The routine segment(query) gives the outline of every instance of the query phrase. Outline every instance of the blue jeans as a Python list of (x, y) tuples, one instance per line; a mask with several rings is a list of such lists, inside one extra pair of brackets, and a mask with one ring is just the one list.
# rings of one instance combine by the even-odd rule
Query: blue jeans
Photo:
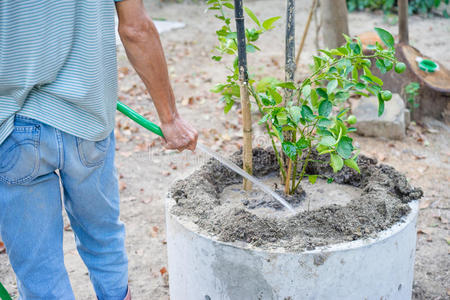
[(97, 297), (101, 300), (123, 300), (127, 292), (128, 276), (128, 263), (124, 245), (125, 232), (123, 223), (119, 219), (119, 198), (117, 174), (114, 165), (115, 142), (113, 132), (107, 139), (97, 142), (92, 142), (68, 134), (29, 118), (16, 116), (14, 132), (0, 145), (0, 235), (4, 241), (11, 264), (16, 275), (21, 299), (43, 299), (47, 300), (75, 299), (64, 263), (63, 246), (63, 225), (60, 180), (62, 184), (64, 207), (69, 217), (74, 234), (78, 251), (88, 269)]

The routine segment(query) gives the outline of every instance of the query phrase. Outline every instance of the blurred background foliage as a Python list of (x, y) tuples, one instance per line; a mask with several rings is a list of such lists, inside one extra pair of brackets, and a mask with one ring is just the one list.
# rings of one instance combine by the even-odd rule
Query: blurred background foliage
[[(390, 13), (397, 12), (397, 0), (347, 0), (347, 4), (349, 12), (357, 10), (362, 11), (367, 9), (370, 10), (381, 10), (386, 13)], [(434, 9), (439, 8), (443, 4), (448, 5), (450, 0), (409, 0), (409, 14), (418, 14), (427, 15), (431, 13)], [(442, 13), (444, 17), (448, 18), (449, 16), (445, 7)]]

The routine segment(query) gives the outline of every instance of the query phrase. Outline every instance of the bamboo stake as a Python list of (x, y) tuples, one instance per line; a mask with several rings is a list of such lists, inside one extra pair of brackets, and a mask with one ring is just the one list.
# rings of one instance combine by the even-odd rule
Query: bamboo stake
[(309, 28), (313, 14), (316, 8), (317, 2), (317, 0), (313, 0), (312, 6), (311, 6), (308, 17), (303, 34), (298, 51), (296, 56), (295, 63), (296, 69), (298, 66), (299, 61), (304, 45), (309, 29)]
[[(248, 86), (248, 80), (247, 63), (246, 50), (245, 27), (244, 21), (242, 0), (234, 0), (236, 26), (237, 32), (238, 57), (240, 88), (241, 107), (242, 111), (243, 129), (243, 168), (247, 173), (252, 174), (252, 126), (250, 106)], [(243, 189), (247, 191), (252, 189), (252, 183), (245, 178), (243, 181)]]
[(399, 0), (398, 3), (399, 23), (399, 43), (407, 45), (409, 44), (409, 40), (408, 21), (408, 0)]

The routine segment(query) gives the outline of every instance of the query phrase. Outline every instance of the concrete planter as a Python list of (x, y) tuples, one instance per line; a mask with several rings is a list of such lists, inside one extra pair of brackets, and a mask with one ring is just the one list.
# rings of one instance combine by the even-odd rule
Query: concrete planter
[(194, 223), (169, 213), (175, 201), (169, 198), (166, 205), (167, 235), (169, 267), (170, 296), (172, 300), (243, 300), (260, 299), (305, 300), (309, 299), (328, 300), (360, 300), (365, 299), (370, 300), (391, 299), (396, 300), (411, 299), (416, 241), (416, 224), (418, 212), (418, 200), (410, 203), (411, 211), (401, 222), (378, 234), (376, 238), (367, 239), (321, 247), (314, 250), (295, 253), (286, 252), (282, 250), (264, 250), (234, 243), (224, 243), (199, 233)]

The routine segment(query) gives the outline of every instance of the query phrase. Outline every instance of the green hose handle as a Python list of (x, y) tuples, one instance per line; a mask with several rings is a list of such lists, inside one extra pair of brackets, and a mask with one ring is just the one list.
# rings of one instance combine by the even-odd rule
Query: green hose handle
[(160, 127), (154, 123), (148, 120), (126, 105), (119, 101), (117, 103), (117, 110), (119, 111), (137, 123), (145, 128), (161, 137), (165, 137), (164, 136)]
[(0, 281), (0, 299), (5, 300), (12, 300), (12, 299), (5, 288), (4, 287), (1, 283)]

